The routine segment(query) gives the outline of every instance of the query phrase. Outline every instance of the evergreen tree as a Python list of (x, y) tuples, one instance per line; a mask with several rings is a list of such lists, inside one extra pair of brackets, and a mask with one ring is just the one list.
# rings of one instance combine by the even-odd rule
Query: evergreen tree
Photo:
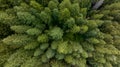
[[(120, 33), (120, 11), (119, 0), (115, 0), (111, 5), (110, 0), (106, 0), (104, 6), (97, 10), (91, 10), (92, 4), (91, 0), (20, 0), (16, 1), (12, 0), (0, 0), (0, 59), (0, 67), (119, 67), (120, 65)], [(95, 2), (99, 0), (94, 0)]]

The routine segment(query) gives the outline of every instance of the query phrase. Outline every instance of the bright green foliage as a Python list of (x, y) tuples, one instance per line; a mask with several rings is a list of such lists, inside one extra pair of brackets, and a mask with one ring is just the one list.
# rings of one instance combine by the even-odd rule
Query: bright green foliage
[(77, 33), (80, 32), (80, 26), (74, 25), (70, 31), (73, 33)]
[(37, 39), (39, 41), (37, 42), (43, 43), (48, 42), (48, 35), (44, 34), (40, 35), (39, 35)]
[(73, 3), (70, 10), (72, 14), (72, 16), (79, 16), (80, 14), (80, 8), (78, 3), (75, 3), (74, 5)]
[(27, 43), (24, 48), (25, 49), (29, 49), (27, 50), (31, 49), (34, 49), (39, 46), (39, 43), (35, 41), (36, 42), (32, 41), (34, 42)]
[(41, 5), (35, 1), (33, 0), (34, 1), (30, 1), (30, 5), (34, 8), (38, 10), (41, 10), (42, 9), (42, 5)]
[(39, 48), (35, 50), (34, 55), (34, 56), (38, 56), (42, 54), (43, 54), (43, 50), (42, 50)]
[(10, 15), (5, 12), (1, 11), (0, 12), (0, 23), (8, 24), (12, 25), (13, 24), (17, 24), (15, 22), (16, 20), (14, 19), (16, 19), (14, 15)]
[(75, 62), (73, 62), (74, 60), (75, 59), (71, 56), (67, 56), (65, 59), (65, 61), (71, 64), (75, 65)]
[(65, 9), (66, 8), (70, 9), (71, 8), (71, 4), (70, 0), (63, 0), (60, 4), (60, 6), (59, 4), (60, 9)]
[(110, 2), (110, 0), (105, 0), (103, 5), (97, 10), (93, 10), (91, 9), (94, 2), (100, 1), (98, 0), (0, 0), (0, 67), (120, 67), (120, 4), (119, 0), (115, 0)]
[(115, 3), (105, 7), (104, 9), (105, 10), (100, 13), (105, 14), (104, 18), (102, 19), (106, 18), (107, 19), (108, 18), (109, 20), (109, 17), (113, 17), (113, 21), (114, 20), (119, 22), (119, 13), (120, 7), (119, 3), (120, 5), (119, 1), (118, 3)]
[(29, 35), (39, 35), (41, 32), (42, 31), (36, 28), (31, 28), (29, 29), (25, 32)]
[(0, 59), (1, 57), (0, 62), (0, 66), (4, 66), (3, 65), (7, 60), (12, 53), (11, 49), (9, 49), (1, 40), (0, 42)]
[(48, 5), (48, 7), (52, 10), (56, 8), (57, 8), (58, 4), (56, 2), (52, 1), (50, 1)]
[(57, 53), (55, 56), (58, 60), (60, 60), (64, 59), (64, 54)]
[(88, 39), (89, 43), (96, 44), (100, 43), (99, 42), (99, 40), (95, 38), (90, 38)]
[(42, 11), (40, 14), (40, 17), (43, 22), (47, 24), (49, 24), (51, 21), (51, 16), (46, 13), (47, 12)]
[(46, 51), (46, 55), (49, 60), (51, 58), (54, 57), (55, 53), (55, 51), (51, 49), (49, 49)]
[(84, 18), (87, 16), (87, 8), (81, 8), (80, 12), (83, 14)]
[(44, 43), (40, 45), (40, 49), (45, 50), (49, 47), (49, 44), (48, 43)]
[(53, 41), (51, 45), (52, 50), (53, 49), (57, 49), (59, 44), (62, 42), (60, 41)]
[(28, 29), (32, 28), (30, 26), (20, 25), (14, 25), (16, 26), (11, 26), (11, 29), (17, 33), (25, 33)]
[[(25, 51), (22, 49), (19, 50), (10, 56), (8, 60), (7, 59), (7, 63), (3, 66), (6, 67), (18, 67), (22, 65), (25, 61), (26, 60), (27, 60), (32, 56), (28, 53), (30, 52)], [(18, 60), (19, 60), (19, 61), (18, 62)], [(17, 62), (17, 63), (16, 64), (16, 62)]]
[(96, 14), (91, 17), (94, 19), (100, 19), (105, 15), (101, 14)]
[(51, 67), (69, 67), (69, 65), (64, 65), (66, 64), (62, 63), (62, 61), (53, 60), (52, 62), (51, 60)]
[(35, 21), (35, 17), (30, 14), (31, 13), (25, 12), (17, 12), (18, 20), (22, 22), (20, 23), (30, 24)]
[(89, 52), (96, 50), (95, 49), (93, 45), (94, 44), (92, 44), (85, 42), (83, 44), (82, 42), (83, 49), (84, 49)]
[[(119, 60), (115, 58), (119, 57), (119, 53), (120, 55), (118, 44), (115, 42), (120, 42), (118, 41), (119, 39), (116, 39), (116, 35), (118, 38), (120, 37), (120, 29), (119, 29), (120, 27), (117, 27), (120, 25), (118, 20), (114, 19), (117, 17), (115, 16), (119, 14), (119, 4), (117, 3), (115, 3), (110, 5), (104, 6), (106, 7), (102, 9), (104, 10), (99, 11), (98, 13), (93, 15), (94, 17), (91, 18), (99, 19), (97, 17), (97, 15), (104, 15), (99, 18), (101, 19), (105, 22), (99, 21), (101, 22), (96, 21), (100, 28), (99, 29), (98, 31), (97, 28), (95, 32), (95, 30), (93, 30), (87, 33), (91, 34), (88, 36), (94, 37), (102, 35), (102, 39), (98, 39), (96, 38), (90, 41), (90, 43), (94, 41), (94, 43), (97, 42), (95, 43), (99, 42), (95, 47), (96, 53), (92, 56), (94, 56), (94, 58), (92, 58), (89, 60), (90, 64), (92, 64), (93, 67), (94, 67), (100, 64), (101, 66), (106, 67), (104, 66), (113, 67), (119, 67)], [(98, 33), (99, 31), (103, 33)], [(96, 61), (93, 62), (93, 59)], [(95, 36), (92, 35), (94, 34)], [(100, 44), (102, 45), (99, 45)], [(98, 54), (99, 53), (101, 54)], [(98, 57), (100, 58), (97, 58)]]
[(75, 24), (75, 19), (71, 17), (72, 18), (67, 19), (67, 20), (64, 24), (64, 26), (68, 28), (72, 28)]
[(81, 31), (80, 29), (80, 33), (86, 33), (88, 30), (88, 26), (84, 25), (80, 27)]
[(63, 8), (65, 9), (61, 9), (59, 16), (60, 21), (61, 20), (65, 20), (69, 18), (70, 18), (70, 10), (69, 12), (68, 8)]
[(51, 38), (52, 39), (57, 40), (62, 38), (63, 34), (63, 30), (62, 29), (58, 27), (55, 27), (51, 29), (48, 33), (48, 34)]
[(68, 45), (67, 42), (64, 42), (60, 44), (59, 43), (57, 51), (60, 53), (67, 54), (68, 52), (69, 51), (65, 49), (68, 49)]
[(32, 67), (36, 66), (37, 67), (43, 67), (41, 66), (42, 64), (43, 63), (39, 63), (42, 61), (38, 58), (40, 57), (32, 57), (34, 58), (29, 58), (25, 63), (20, 66), (23, 67)]
[(89, 29), (93, 29), (98, 27), (98, 26), (95, 20), (89, 20), (89, 22), (87, 24), (89, 28)]
[(27, 35), (19, 35), (15, 34), (15, 35), (8, 36), (7, 38), (3, 39), (3, 42), (8, 45), (22, 45), (26, 43), (27, 43), (33, 39)]

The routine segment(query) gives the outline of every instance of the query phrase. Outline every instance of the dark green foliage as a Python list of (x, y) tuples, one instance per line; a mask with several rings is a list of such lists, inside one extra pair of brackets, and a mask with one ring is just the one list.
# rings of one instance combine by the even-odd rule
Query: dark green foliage
[[(110, 2), (110, 0), (105, 0), (104, 6), (100, 8), (102, 9), (95, 10), (91, 10), (92, 0), (17, 0), (19, 1), (13, 0), (0, 0), (0, 67), (119, 67), (120, 65), (120, 11), (119, 0), (115, 0)], [(99, 0), (94, 0), (93, 2), (97, 2)]]
[(10, 26), (2, 23), (0, 21), (0, 39), (12, 34), (13, 32), (14, 31), (10, 30)]

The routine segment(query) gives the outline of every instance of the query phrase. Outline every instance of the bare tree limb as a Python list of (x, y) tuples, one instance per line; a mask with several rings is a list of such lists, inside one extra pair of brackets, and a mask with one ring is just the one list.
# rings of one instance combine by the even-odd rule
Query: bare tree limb
[(102, 7), (102, 5), (104, 2), (104, 0), (100, 0), (97, 2), (96, 3), (93, 7), (92, 9), (96, 9), (95, 10), (99, 8), (101, 5)]

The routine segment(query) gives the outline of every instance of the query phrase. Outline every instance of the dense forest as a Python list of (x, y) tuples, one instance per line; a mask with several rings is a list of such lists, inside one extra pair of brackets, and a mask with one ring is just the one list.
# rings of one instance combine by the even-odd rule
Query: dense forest
[(0, 0), (0, 67), (120, 67), (120, 0)]

